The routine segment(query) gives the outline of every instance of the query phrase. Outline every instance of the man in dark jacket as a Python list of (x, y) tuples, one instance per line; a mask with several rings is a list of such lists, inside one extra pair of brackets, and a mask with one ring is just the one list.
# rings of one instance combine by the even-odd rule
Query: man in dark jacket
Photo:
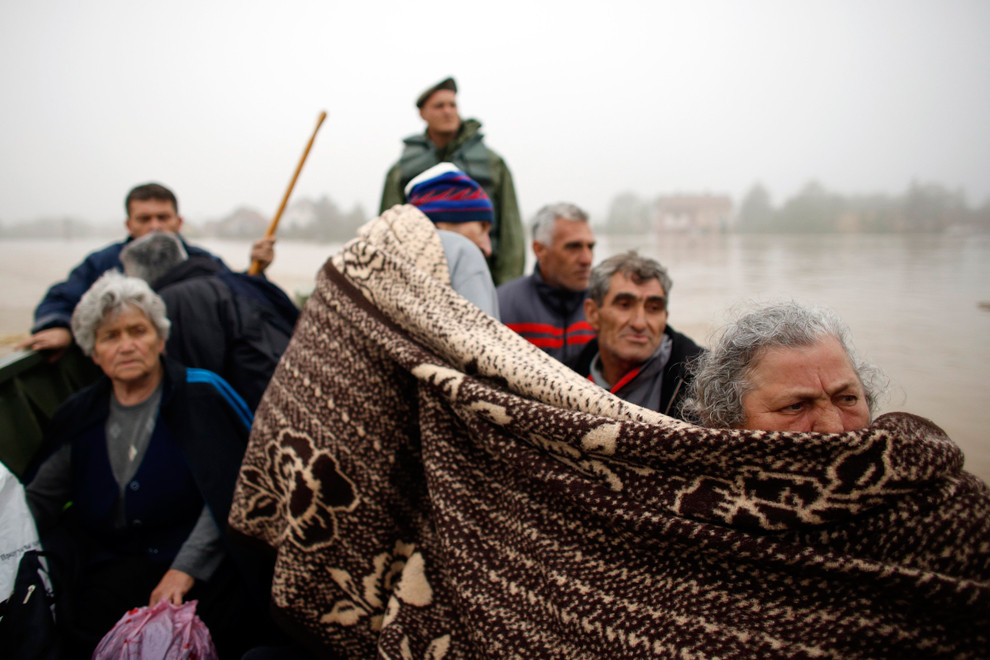
[(282, 290), (263, 277), (230, 272), (215, 261), (202, 255), (188, 256), (178, 235), (166, 232), (154, 232), (128, 244), (119, 256), (126, 274), (144, 279), (164, 300), (173, 327), (165, 347), (168, 355), (188, 366), (210, 370), (222, 376), (246, 402), (252, 411), (256, 408), (289, 341), (299, 312)]
[(457, 87), (453, 78), (447, 78), (423, 92), (415, 102), (421, 117), (426, 123), (426, 132), (406, 137), (400, 159), (388, 172), (383, 190), (380, 212), (407, 201), (404, 190), (409, 182), (418, 175), (441, 162), (451, 162), (483, 187), (494, 207), (494, 220), (491, 230), (492, 255), (487, 259), (495, 285), (522, 275), (525, 262), (525, 238), (511, 174), (503, 158), (484, 144), (481, 123), (474, 119), (460, 120), (456, 99)]
[(681, 419), (680, 409), (687, 387), (687, 362), (702, 351), (691, 339), (667, 326), (669, 293), (672, 282), (665, 269), (656, 261), (631, 251), (607, 259), (591, 270), (589, 297), (584, 303), (587, 320), (597, 333), (597, 339), (589, 343), (572, 366), (577, 371), (626, 401)]
[(563, 202), (544, 206), (534, 217), (532, 248), (538, 261), (533, 273), (498, 286), (498, 295), (502, 321), (511, 329), (559, 361), (566, 363), (573, 361), (595, 334), (585, 319), (584, 307), (593, 260), (594, 235), (585, 212), (575, 205)]
[[(120, 253), (128, 243), (153, 231), (167, 231), (178, 235), (184, 220), (178, 213), (178, 203), (173, 191), (157, 183), (146, 183), (134, 187), (125, 198), (127, 238), (88, 255), (83, 262), (73, 269), (66, 280), (52, 286), (36, 308), (31, 337), (19, 344), (17, 348), (55, 351), (57, 356), (71, 344), (70, 320), (76, 305), (82, 296), (102, 274), (108, 271), (121, 269)], [(261, 239), (253, 244), (251, 258), (258, 261), (264, 269), (274, 260), (273, 239)], [(222, 260), (203, 249), (183, 243), (188, 255), (209, 258), (225, 271), (229, 270)]]

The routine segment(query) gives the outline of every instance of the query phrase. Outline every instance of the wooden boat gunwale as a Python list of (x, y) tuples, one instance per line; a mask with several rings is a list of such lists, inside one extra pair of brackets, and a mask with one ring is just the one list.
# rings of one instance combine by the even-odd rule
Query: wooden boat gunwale
[(46, 426), (60, 405), (75, 392), (96, 380), (101, 372), (94, 363), (74, 345), (63, 356), (52, 362), (46, 354), (31, 350), (14, 352), (0, 359), (0, 459), (12, 473), (21, 478), (42, 443)]

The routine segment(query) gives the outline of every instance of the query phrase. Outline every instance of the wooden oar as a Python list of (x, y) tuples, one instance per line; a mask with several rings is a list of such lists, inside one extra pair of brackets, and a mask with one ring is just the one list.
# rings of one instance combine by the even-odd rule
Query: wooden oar
[[(286, 206), (297, 179), (305, 162), (319, 129), (327, 115), (325, 111), (322, 111), (318, 119), (317, 123), (309, 140), (278, 209), (275, 215), (270, 223), (264, 236), (265, 240), (275, 235), (282, 214)], [(261, 263), (253, 259), (248, 272), (250, 275), (258, 275), (261, 271)]]

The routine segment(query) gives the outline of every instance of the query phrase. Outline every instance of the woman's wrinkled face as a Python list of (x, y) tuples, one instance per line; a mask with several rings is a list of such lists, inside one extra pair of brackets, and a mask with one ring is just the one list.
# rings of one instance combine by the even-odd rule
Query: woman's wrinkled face
[(776, 431), (826, 432), (837, 433), (863, 428), (870, 423), (870, 413), (862, 384), (842, 345), (835, 338), (827, 337), (810, 346), (794, 348), (776, 348), (765, 351), (750, 369), (747, 378), (751, 389), (742, 397), (744, 421), (740, 428)]
[(96, 332), (92, 356), (94, 361), (111, 380), (129, 383), (138, 382), (157, 373), (160, 367), (159, 356), (164, 350), (165, 342), (159, 335), (155, 326), (141, 310), (129, 306), (115, 316), (108, 316), (104, 318)]

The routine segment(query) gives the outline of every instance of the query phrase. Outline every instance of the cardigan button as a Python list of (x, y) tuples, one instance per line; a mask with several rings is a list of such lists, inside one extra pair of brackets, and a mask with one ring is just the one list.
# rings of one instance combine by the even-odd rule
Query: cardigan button
[(139, 490), (140, 486), (138, 481), (131, 481), (129, 485), (130, 490), (135, 491)]

